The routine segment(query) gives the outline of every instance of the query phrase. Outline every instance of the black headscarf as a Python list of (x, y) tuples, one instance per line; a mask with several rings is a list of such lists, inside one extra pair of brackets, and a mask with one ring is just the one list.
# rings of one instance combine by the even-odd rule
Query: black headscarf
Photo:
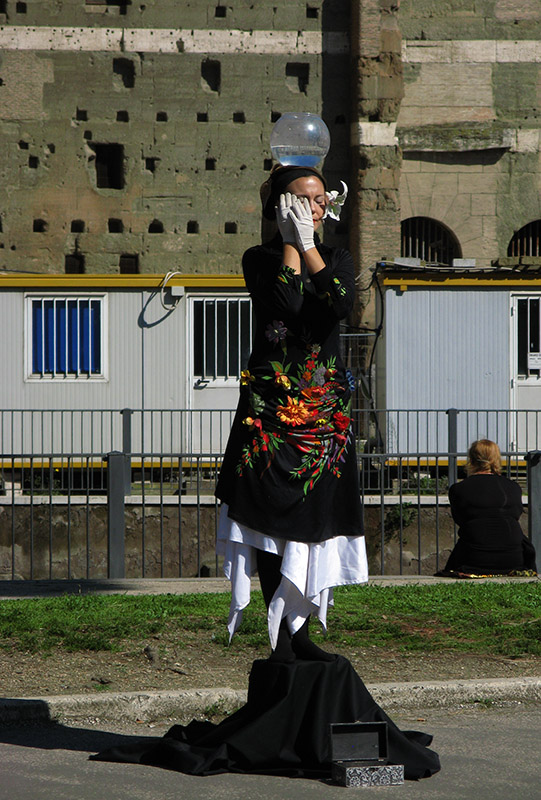
[(266, 219), (275, 220), (275, 207), (278, 202), (280, 195), (285, 192), (288, 185), (298, 178), (315, 176), (321, 181), (326, 192), (327, 186), (324, 177), (315, 169), (309, 167), (295, 166), (278, 166), (273, 169), (268, 179), (261, 187), (260, 192), (262, 205), (263, 215)]

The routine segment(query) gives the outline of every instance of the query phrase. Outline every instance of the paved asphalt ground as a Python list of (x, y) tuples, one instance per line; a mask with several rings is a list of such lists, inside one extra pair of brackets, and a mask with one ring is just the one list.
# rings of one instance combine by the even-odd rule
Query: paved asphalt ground
[(392, 787), (348, 789), (321, 781), (269, 776), (227, 774), (209, 777), (193, 777), (152, 767), (89, 761), (90, 754), (134, 736), (162, 735), (167, 728), (161, 724), (152, 730), (140, 725), (109, 725), (85, 723), (68, 727), (60, 725), (3, 726), (0, 735), (0, 800), (252, 800), (262, 798), (277, 800), (332, 800), (352, 796), (380, 800), (507, 800), (539, 800), (541, 793), (539, 746), (541, 738), (541, 714), (538, 707), (516, 706), (502, 709), (430, 709), (393, 717), (402, 729), (415, 728), (431, 732), (434, 736), (434, 747), (441, 757), (442, 771), (431, 778)]
[[(393, 787), (347, 789), (322, 781), (265, 776), (228, 774), (202, 778), (145, 766), (88, 761), (88, 755), (135, 737), (162, 736), (176, 718), (172, 713), (179, 698), (169, 697), (164, 707), (160, 698), (149, 698), (155, 721), (149, 724), (152, 714), (141, 713), (141, 693), (104, 704), (103, 695), (80, 706), (78, 698), (48, 699), (33, 705), (28, 700), (0, 699), (0, 800), (211, 800), (252, 800), (258, 798), (309, 800), (341, 798), (346, 792), (376, 800), (424, 800), (541, 800), (541, 677), (522, 680), (489, 682), (449, 682), (441, 685), (401, 684), (369, 687), (376, 699), (402, 729), (420, 729), (434, 734), (433, 746), (440, 756), (443, 770), (432, 778)], [(228, 588), (221, 579), (194, 580), (186, 579), (179, 581), (0, 581), (0, 597), (47, 596), (68, 592), (141, 593), (224, 591)], [(373, 583), (434, 583), (438, 578), (376, 578)], [(197, 692), (183, 712), (196, 710)], [(206, 693), (201, 693), (199, 701), (203, 708), (210, 702)], [(39, 722), (46, 716), (60, 717), (60, 722)], [(137, 717), (147, 720), (137, 724)]]

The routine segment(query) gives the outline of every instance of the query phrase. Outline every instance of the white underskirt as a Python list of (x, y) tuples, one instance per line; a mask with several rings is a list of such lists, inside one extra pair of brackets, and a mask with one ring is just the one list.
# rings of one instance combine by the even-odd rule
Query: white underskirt
[(243, 610), (250, 601), (250, 579), (257, 570), (255, 548), (282, 556), (282, 579), (269, 607), (268, 616), (269, 639), (273, 650), (276, 646), (280, 621), (285, 618), (292, 634), (298, 631), (310, 614), (317, 617), (326, 631), (327, 607), (333, 603), (333, 586), (364, 583), (368, 580), (368, 569), (364, 536), (352, 537), (338, 536), (320, 543), (306, 543), (287, 540), (259, 533), (229, 518), (227, 504), (223, 503), (220, 510), (217, 538), (217, 554), (224, 556), (224, 574), (231, 581), (232, 595), (228, 625), (230, 640), (240, 624)]

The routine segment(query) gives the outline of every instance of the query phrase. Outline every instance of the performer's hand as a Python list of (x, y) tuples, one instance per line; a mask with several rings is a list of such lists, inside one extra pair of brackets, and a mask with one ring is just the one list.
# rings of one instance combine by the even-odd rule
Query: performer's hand
[(280, 195), (279, 202), (275, 207), (276, 217), (279, 231), (282, 237), (284, 244), (289, 244), (296, 245), (296, 240), (294, 224), (291, 218), (290, 213), (294, 197), (291, 193), (287, 192)]
[(300, 198), (294, 196), (290, 212), (289, 213), (294, 227), (297, 246), (303, 253), (315, 247), (314, 236), (314, 225), (309, 201), (306, 197)]

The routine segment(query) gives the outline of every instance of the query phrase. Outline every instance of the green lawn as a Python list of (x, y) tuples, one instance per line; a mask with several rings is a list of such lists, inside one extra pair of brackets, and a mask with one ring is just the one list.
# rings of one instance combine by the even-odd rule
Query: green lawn
[[(387, 646), (396, 650), (425, 652), (460, 651), (481, 654), (501, 654), (511, 657), (541, 654), (541, 585), (534, 583), (454, 583), (429, 586), (358, 586), (338, 588), (335, 592), (336, 607), (330, 611), (328, 641), (348, 647)], [(72, 595), (43, 599), (8, 599), (0, 603), (0, 647), (42, 653), (58, 648), (68, 651), (91, 650), (120, 650), (127, 642), (141, 640), (156, 634), (179, 636), (183, 631), (198, 632), (218, 647), (227, 646), (226, 624), (230, 594), (199, 594), (193, 595), (120, 596)], [(238, 634), (240, 641), (257, 648), (269, 646), (261, 593), (255, 592)]]

